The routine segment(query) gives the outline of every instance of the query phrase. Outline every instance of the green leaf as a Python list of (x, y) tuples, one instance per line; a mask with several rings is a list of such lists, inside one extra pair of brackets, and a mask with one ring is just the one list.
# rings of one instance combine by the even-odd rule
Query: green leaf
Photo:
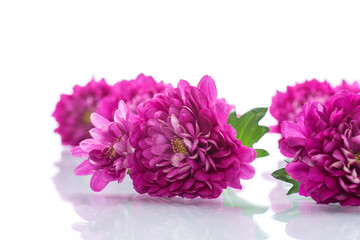
[[(267, 108), (256, 108), (247, 112), (240, 117), (237, 117), (236, 111), (229, 114), (228, 123), (236, 130), (237, 134), (236, 138), (241, 140), (242, 144), (252, 148), (254, 144), (258, 142), (266, 133), (270, 131), (268, 127), (258, 125), (259, 121), (264, 117), (267, 111)], [(257, 158), (262, 157), (268, 156), (270, 154), (266, 150), (260, 149), (256, 149), (257, 153)]]
[(293, 194), (294, 193), (298, 193), (299, 189), (300, 183), (296, 181), (292, 178), (286, 173), (285, 168), (282, 168), (275, 171), (271, 174), (273, 177), (282, 181), (287, 182), (293, 185), (287, 193), (287, 195)]
[(267, 126), (259, 126), (258, 123), (266, 114), (267, 108), (256, 108), (249, 111), (244, 114), (239, 118), (237, 117), (236, 112), (231, 112), (228, 119), (228, 123), (233, 126), (237, 133), (237, 139), (241, 140), (243, 145), (250, 147), (252, 147), (254, 143), (258, 142), (262, 136), (270, 130)]
[(269, 154), (266, 150), (262, 149), (255, 149), (257, 154), (256, 157), (259, 158), (268, 156)]

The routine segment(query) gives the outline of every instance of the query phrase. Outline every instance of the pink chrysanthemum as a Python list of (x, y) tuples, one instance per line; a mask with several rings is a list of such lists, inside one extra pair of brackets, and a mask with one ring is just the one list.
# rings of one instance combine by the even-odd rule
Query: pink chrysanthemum
[(108, 119), (112, 119), (114, 113), (117, 107), (119, 101), (122, 100), (126, 103), (131, 112), (132, 113), (136, 114), (136, 109), (139, 104), (143, 102), (151, 99), (155, 94), (163, 92), (167, 88), (172, 88), (171, 84), (164, 84), (164, 82), (156, 82), (152, 76), (146, 76), (143, 74), (139, 74), (136, 79), (130, 81), (126, 80), (121, 81), (115, 84), (113, 88), (113, 94), (109, 96), (104, 98), (99, 104), (97, 112)]
[(61, 135), (62, 144), (74, 146), (79, 144), (80, 141), (90, 137), (89, 132), (88, 132), (92, 127), (90, 119), (90, 114), (96, 110), (99, 102), (102, 98), (111, 94), (111, 88), (103, 79), (97, 83), (93, 78), (87, 85), (82, 87), (77, 85), (73, 88), (73, 94), (67, 95), (65, 94), (61, 95), (60, 101), (57, 103), (56, 108), (52, 115), (60, 125), (55, 131)]
[(298, 116), (296, 124), (289, 122), (283, 122), (281, 126), (282, 134), (284, 138), (280, 143), (281, 152), (286, 156), (295, 159), (286, 166), (286, 171), (291, 177), (300, 182), (299, 194), (305, 196), (310, 196), (318, 203), (328, 204), (329, 203), (338, 202), (342, 205), (360, 205), (360, 95), (345, 90), (336, 94), (327, 101), (324, 105), (314, 102), (305, 104), (302, 111)]
[(320, 103), (324, 103), (326, 101), (334, 94), (334, 90), (333, 90), (328, 82), (320, 82), (315, 79), (313, 80), (287, 87), (287, 91), (285, 93), (277, 91), (276, 95), (272, 98), (272, 103), (269, 110), (271, 114), (274, 118), (278, 120), (278, 125), (271, 130), (274, 132), (280, 132), (280, 126), (283, 121), (295, 122), (297, 116), (306, 102), (311, 101), (315, 101)]
[(241, 189), (240, 179), (251, 179), (254, 174), (254, 169), (249, 163), (255, 159), (256, 153), (254, 149), (241, 145), (241, 141), (236, 139), (236, 132), (232, 126), (226, 123), (231, 107), (223, 100), (217, 99), (217, 92), (215, 84), (212, 78), (204, 75), (197, 87), (190, 86), (186, 81), (181, 80), (176, 89), (168, 89), (164, 93), (156, 95), (153, 99), (142, 104), (137, 108), (138, 116), (135, 118), (130, 140), (131, 144), (135, 148), (133, 165), (130, 171), (130, 175), (133, 180), (135, 190), (141, 193), (147, 193), (152, 196), (170, 197), (179, 196), (187, 198), (194, 198), (199, 196), (203, 198), (217, 198), (225, 187), (230, 187)]
[(91, 188), (95, 191), (101, 191), (109, 182), (114, 181), (122, 182), (126, 174), (126, 170), (132, 166), (132, 157), (133, 149), (129, 143), (129, 131), (131, 126), (130, 113), (126, 105), (123, 101), (120, 101), (119, 108), (115, 113), (113, 122), (108, 121), (107, 119), (96, 113), (91, 113), (91, 121), (96, 128), (90, 129), (91, 139), (82, 140), (79, 146), (72, 148), (72, 154), (77, 157), (87, 157), (88, 159), (81, 163), (74, 171), (76, 175), (88, 175), (93, 174), (90, 184)]
[(342, 90), (347, 90), (354, 93), (358, 93), (360, 92), (360, 88), (358, 82), (354, 81), (351, 85), (349, 84), (344, 80), (343, 79), (342, 83), (334, 88), (334, 93), (336, 93)]

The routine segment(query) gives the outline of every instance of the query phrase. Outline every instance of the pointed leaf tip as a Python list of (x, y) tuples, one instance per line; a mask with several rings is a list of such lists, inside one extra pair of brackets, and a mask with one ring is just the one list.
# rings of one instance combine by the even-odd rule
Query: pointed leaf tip
[[(266, 133), (270, 131), (268, 127), (258, 125), (259, 121), (264, 117), (267, 111), (267, 108), (256, 108), (247, 112), (238, 118), (236, 112), (232, 112), (229, 114), (228, 123), (236, 130), (237, 134), (237, 139), (241, 140), (242, 144), (246, 146), (251, 147), (261, 139)], [(263, 149), (260, 154), (266, 154)]]
[(256, 155), (257, 153), (256, 158), (260, 158), (268, 156), (269, 154), (266, 150), (262, 149), (255, 149), (256, 151)]
[(287, 193), (287, 195), (293, 194), (294, 193), (298, 193), (299, 189), (300, 183), (296, 181), (292, 178), (289, 175), (285, 170), (285, 168), (281, 168), (273, 172), (271, 175), (275, 178), (282, 181), (292, 184), (292, 186), (290, 189)]

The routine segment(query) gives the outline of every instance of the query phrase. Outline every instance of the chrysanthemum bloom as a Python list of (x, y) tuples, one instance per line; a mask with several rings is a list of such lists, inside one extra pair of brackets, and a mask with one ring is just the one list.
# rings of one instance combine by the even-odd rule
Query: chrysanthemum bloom
[(320, 82), (315, 79), (293, 86), (288, 86), (285, 93), (277, 91), (276, 95), (272, 98), (272, 103), (269, 110), (271, 114), (274, 118), (278, 120), (278, 125), (272, 128), (272, 131), (280, 133), (280, 126), (283, 121), (295, 122), (297, 116), (300, 112), (305, 103), (309, 101), (315, 101), (321, 103), (323, 103), (329, 99), (334, 93), (334, 91), (328, 82)]
[(120, 101), (119, 108), (115, 113), (113, 122), (108, 121), (107, 119), (96, 113), (91, 113), (91, 121), (95, 127), (89, 131), (92, 137), (93, 138), (84, 140), (76, 147), (72, 148), (72, 154), (77, 157), (87, 157), (87, 159), (78, 166), (74, 171), (76, 175), (88, 175), (93, 174), (90, 184), (93, 191), (101, 191), (109, 182), (114, 181), (121, 182), (125, 177), (127, 169), (131, 167), (132, 163), (132, 157), (133, 149), (129, 143), (129, 131), (131, 126), (130, 113), (126, 105), (123, 101)]
[(59, 124), (59, 127), (54, 131), (61, 135), (62, 144), (74, 146), (78, 145), (80, 141), (90, 137), (89, 131), (92, 127), (90, 119), (90, 114), (95, 111), (100, 100), (111, 93), (111, 88), (103, 79), (97, 83), (93, 78), (86, 86), (80, 86), (76, 85), (73, 89), (73, 94), (67, 95), (65, 94), (61, 95), (60, 100), (57, 104), (53, 116)]
[(139, 115), (135, 118), (130, 140), (131, 144), (135, 149), (133, 166), (130, 171), (130, 175), (133, 180), (135, 190), (141, 193), (147, 193), (152, 196), (170, 197), (179, 196), (187, 198), (194, 198), (199, 196), (203, 198), (217, 198), (225, 187), (230, 187), (241, 189), (240, 179), (251, 179), (254, 174), (254, 169), (249, 163), (255, 159), (256, 153), (254, 149), (241, 145), (241, 141), (236, 139), (236, 132), (231, 125), (226, 124), (231, 107), (223, 100), (217, 99), (217, 92), (215, 84), (212, 78), (204, 75), (197, 87), (190, 86), (186, 81), (181, 80), (176, 89), (168, 89), (163, 94), (158, 94), (152, 99), (140, 105), (137, 110)]
[(136, 79), (130, 81), (126, 80), (121, 81), (115, 84), (113, 88), (113, 94), (106, 97), (100, 102), (98, 108), (96, 112), (110, 120), (111, 120), (116, 109), (119, 101), (122, 100), (126, 103), (131, 112), (132, 113), (136, 114), (136, 109), (139, 104), (152, 98), (155, 94), (163, 92), (167, 88), (172, 88), (171, 84), (164, 84), (164, 82), (156, 82), (152, 76), (146, 76), (143, 74), (139, 74)]
[(323, 105), (315, 102), (305, 104), (302, 111), (298, 116), (296, 124), (289, 122), (283, 122), (281, 126), (282, 134), (284, 138), (280, 143), (281, 152), (288, 157), (294, 158), (293, 161), (286, 165), (285, 170), (292, 178), (300, 183), (299, 195), (310, 196), (318, 203), (328, 204), (329, 203), (338, 202), (342, 205), (360, 205), (360, 95), (345, 90), (336, 94), (332, 97)]
[(358, 93), (360, 92), (360, 88), (358, 82), (356, 82), (356, 81), (351, 84), (349, 84), (344, 80), (343, 79), (342, 83), (334, 88), (334, 93), (336, 93), (342, 90), (347, 90), (354, 93)]

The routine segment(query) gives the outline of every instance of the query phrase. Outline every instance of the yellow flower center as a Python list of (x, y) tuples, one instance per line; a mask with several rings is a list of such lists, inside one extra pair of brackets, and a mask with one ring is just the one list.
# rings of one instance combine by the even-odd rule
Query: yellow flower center
[(109, 152), (110, 157), (111, 156), (115, 155), (115, 151), (113, 147), (112, 147)]
[(174, 137), (171, 141), (172, 148), (174, 153), (181, 153), (186, 156), (188, 153), (187, 151), (184, 143), (179, 137), (175, 136)]
[(354, 153), (354, 156), (356, 160), (356, 163), (359, 167), (360, 165), (360, 153), (356, 153), (355, 155)]
[(112, 147), (111, 147), (106, 155), (106, 158), (110, 161), (114, 160), (114, 159), (116, 156), (116, 152), (114, 148)]
[(83, 116), (83, 118), (84, 122), (88, 124), (91, 123), (91, 118), (90, 117), (92, 113), (92, 111), (89, 111), (89, 110), (85, 112)]

